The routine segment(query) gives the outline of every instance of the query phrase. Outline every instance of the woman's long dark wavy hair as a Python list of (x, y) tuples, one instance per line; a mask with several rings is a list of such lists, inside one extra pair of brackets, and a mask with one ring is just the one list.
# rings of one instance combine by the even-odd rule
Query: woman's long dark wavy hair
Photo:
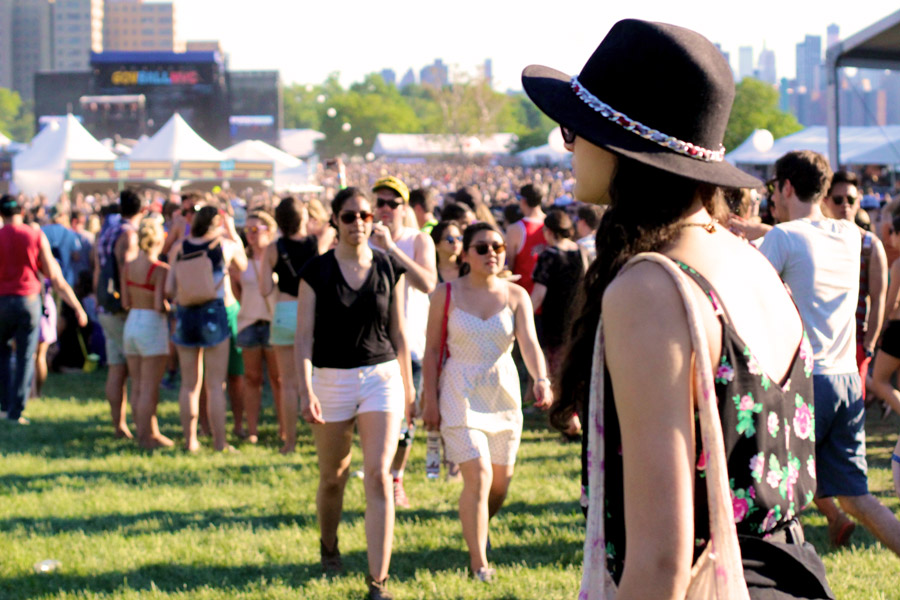
[(719, 187), (681, 177), (619, 155), (615, 172), (609, 190), (611, 200), (609, 208), (603, 215), (596, 236), (597, 257), (586, 273), (576, 303), (575, 315), (558, 373), (554, 374), (556, 400), (550, 412), (551, 425), (564, 431), (573, 412), (584, 414), (589, 385), (596, 328), (601, 316), (602, 297), (607, 287), (630, 258), (641, 252), (661, 251), (677, 238), (683, 228), (677, 223), (698, 195), (706, 209), (713, 217), (723, 220), (728, 213)]

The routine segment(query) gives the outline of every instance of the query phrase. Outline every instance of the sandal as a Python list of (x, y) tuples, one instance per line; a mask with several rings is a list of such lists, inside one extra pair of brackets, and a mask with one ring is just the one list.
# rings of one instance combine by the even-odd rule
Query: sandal
[(492, 583), (496, 575), (496, 570), (492, 568), (486, 567), (482, 567), (477, 571), (472, 573), (473, 578), (478, 580), (483, 583)]

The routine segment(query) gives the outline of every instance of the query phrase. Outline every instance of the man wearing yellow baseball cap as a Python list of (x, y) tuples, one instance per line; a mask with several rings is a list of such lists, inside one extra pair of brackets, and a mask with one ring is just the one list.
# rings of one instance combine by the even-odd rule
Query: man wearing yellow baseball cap
[[(407, 270), (404, 277), (406, 330), (411, 357), (413, 378), (417, 393), (417, 404), (419, 400), (418, 391), (421, 385), (422, 360), (424, 355), (429, 301), (428, 295), (433, 291), (437, 283), (437, 275), (434, 244), (430, 237), (416, 228), (405, 226), (408, 211), (409, 189), (403, 181), (393, 176), (378, 178), (371, 189), (376, 196), (375, 221), (369, 246), (393, 255)], [(403, 472), (411, 450), (415, 423), (406, 423), (402, 428), (398, 448), (392, 466), (395, 507), (410, 508), (402, 483)]]

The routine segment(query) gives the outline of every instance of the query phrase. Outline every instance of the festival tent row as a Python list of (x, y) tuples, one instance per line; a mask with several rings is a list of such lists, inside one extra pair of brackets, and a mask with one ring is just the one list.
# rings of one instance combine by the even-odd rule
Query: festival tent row
[(500, 133), (487, 136), (464, 136), (429, 134), (393, 134), (381, 133), (376, 136), (371, 152), (377, 156), (399, 158), (416, 158), (437, 157), (462, 153), (472, 155), (507, 155), (514, 147), (519, 138), (513, 133)]
[[(841, 165), (900, 165), (900, 124), (889, 126), (846, 126), (840, 128)], [(755, 143), (752, 135), (737, 148), (726, 155), (726, 160), (738, 166), (755, 166), (759, 167), (773, 165), (778, 158), (788, 152), (798, 150), (812, 150), (828, 156), (828, 131), (826, 126), (811, 126), (801, 131), (778, 139), (767, 149)]]
[(571, 161), (572, 153), (566, 150), (560, 151), (548, 143), (540, 146), (530, 148), (516, 154), (517, 159), (525, 166), (548, 165), (571, 165)]
[(127, 157), (105, 162), (73, 161), (69, 163), (69, 177), (74, 182), (117, 182), (120, 186), (127, 182), (150, 182), (177, 191), (189, 184), (221, 184), (225, 182), (260, 183), (267, 186), (272, 184), (274, 163), (270, 160), (235, 160), (215, 148), (200, 137), (179, 114), (175, 113), (152, 137), (140, 139)]

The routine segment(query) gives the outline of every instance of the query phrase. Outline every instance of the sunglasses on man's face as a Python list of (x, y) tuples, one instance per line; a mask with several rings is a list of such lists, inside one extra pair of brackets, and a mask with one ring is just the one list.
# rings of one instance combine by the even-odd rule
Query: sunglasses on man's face
[(360, 211), (356, 212), (352, 211), (345, 211), (340, 213), (339, 218), (342, 223), (349, 225), (355, 223), (358, 218), (367, 223), (373, 221), (373, 214), (367, 211)]
[(455, 243), (462, 242), (462, 237), (461, 235), (459, 236), (448, 236), (444, 238), (447, 242), (451, 244)]
[(252, 226), (247, 228), (247, 232), (250, 233), (257, 234), (262, 232), (266, 232), (270, 229), (265, 225), (260, 225), (258, 226)]
[(772, 178), (766, 182), (765, 187), (766, 185), (766, 190), (769, 196), (773, 195), (777, 188), (778, 182), (778, 178)]
[(393, 210), (396, 210), (402, 203), (395, 200), (389, 200), (381, 198), (376, 199), (376, 206), (379, 208), (389, 207)]
[(848, 206), (853, 206), (857, 200), (857, 195), (831, 195), (831, 201), (837, 206), (842, 206), (845, 201), (847, 202)]
[(566, 127), (561, 125), (560, 129), (564, 143), (570, 145), (574, 143), (576, 137), (576, 133), (572, 130)]
[(489, 250), (493, 250), (494, 253), (498, 255), (505, 252), (506, 244), (501, 242), (495, 242), (491, 243), (483, 242), (479, 242), (472, 245), (472, 247), (478, 255), (486, 255)]

